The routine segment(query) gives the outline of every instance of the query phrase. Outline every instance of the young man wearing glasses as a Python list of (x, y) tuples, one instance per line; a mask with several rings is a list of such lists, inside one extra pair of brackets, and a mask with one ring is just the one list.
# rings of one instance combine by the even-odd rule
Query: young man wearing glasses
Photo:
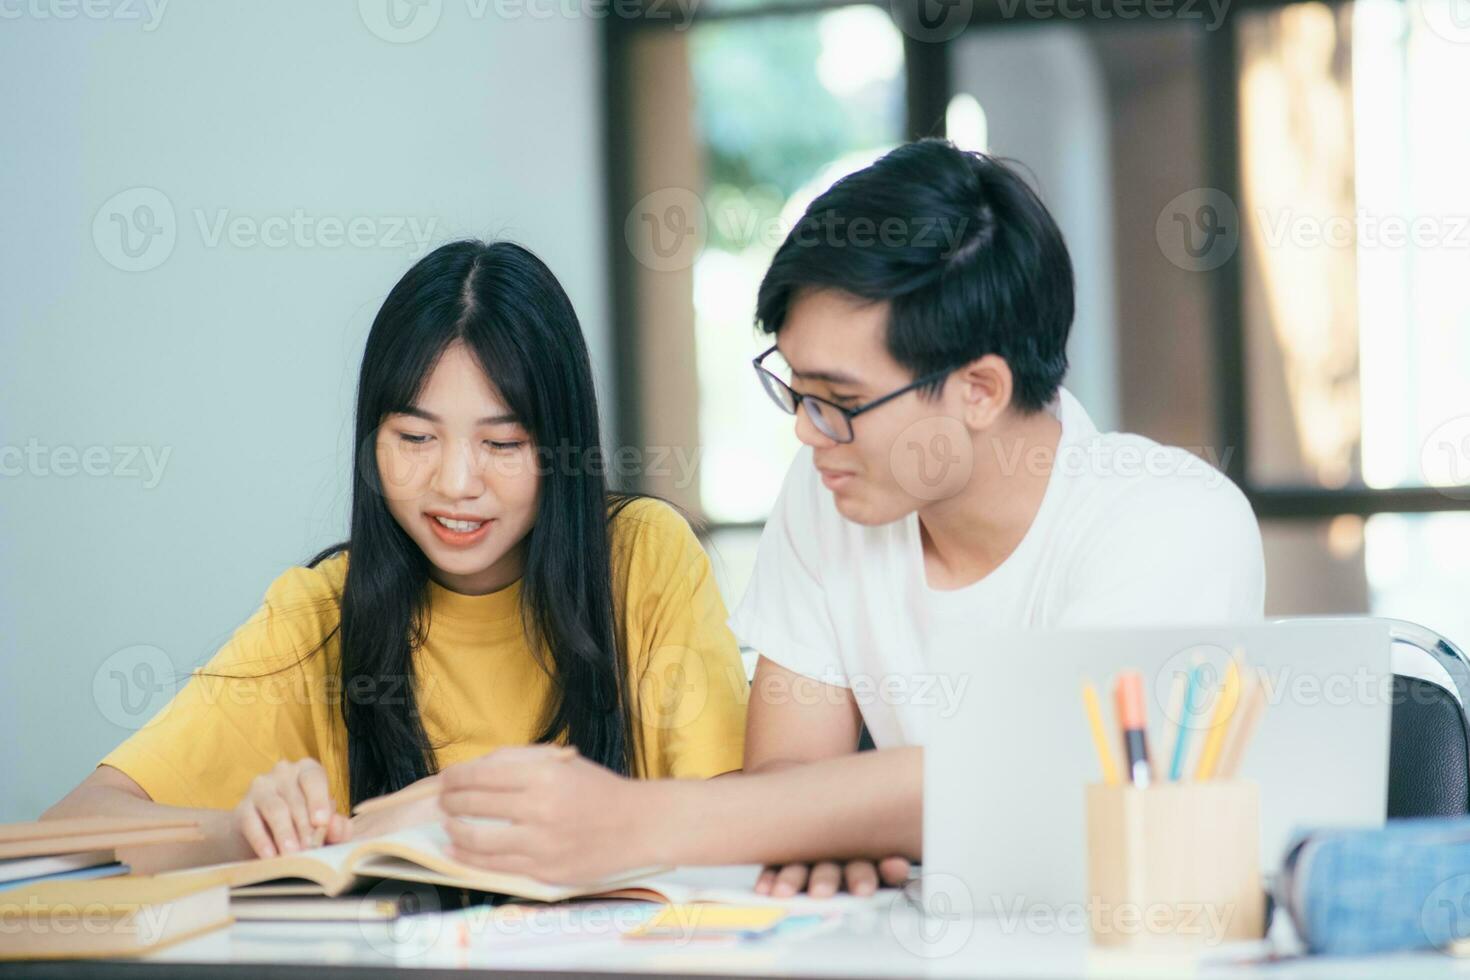
[[(818, 197), (778, 251), (758, 293), (757, 323), (777, 344), (755, 361), (759, 379), (779, 408), (794, 415), (802, 447), (761, 539), (755, 574), (730, 622), (740, 641), (760, 653), (748, 716), (745, 771), (752, 774), (852, 753), (864, 723), (909, 804), (908, 823), (919, 824), (918, 758), (898, 761), (921, 745), (933, 700), (918, 697), (925, 670), (919, 637), (961, 629), (1137, 626), (1250, 620), (1263, 615), (1264, 571), (1259, 529), (1247, 501), (1223, 475), (1191, 454), (1132, 435), (1100, 432), (1062, 382), (1073, 309), (1072, 267), (1060, 230), (1022, 178), (1003, 164), (935, 140), (902, 147)], [(867, 864), (770, 867), (761, 889), (830, 891), (843, 884), (865, 891), (878, 875), (890, 880), (908, 872), (904, 860)], [(818, 235), (818, 228), (856, 228), (859, 221), (895, 231), (888, 241), (862, 247)], [(789, 694), (817, 684), (817, 696)], [(789, 370), (768, 367), (779, 356)]]
[[(802, 446), (761, 538), (754, 577), (729, 622), (740, 641), (760, 653), (748, 714), (744, 772), (703, 783), (621, 780), (582, 762), (566, 766), (541, 750), (485, 759), (446, 777), (445, 811), (487, 816), (542, 815), (516, 824), (568, 864), (589, 875), (636, 864), (766, 863), (758, 888), (776, 893), (870, 891), (881, 881), (897, 883), (921, 852), (921, 747), (936, 692), (923, 660), (923, 636), (989, 629), (1137, 626), (1250, 620), (1263, 614), (1264, 572), (1259, 528), (1240, 490), (1196, 456), (1133, 435), (1100, 432), (1062, 384), (1074, 301), (1071, 263), (1060, 232), (1042, 203), (1016, 173), (993, 159), (930, 139), (901, 147), (817, 197), (778, 251), (760, 287), (755, 320), (776, 344), (755, 361), (759, 381), (779, 408), (793, 415)], [(856, 752), (865, 725), (878, 751)]]

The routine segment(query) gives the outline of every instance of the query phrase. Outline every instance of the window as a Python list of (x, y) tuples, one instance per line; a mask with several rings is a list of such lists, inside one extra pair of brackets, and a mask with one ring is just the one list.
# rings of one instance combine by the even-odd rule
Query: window
[(1333, 8), (1315, 2), (1241, 15), (1240, 32), (1242, 222), (1251, 482), (1263, 486), (1382, 489), (1470, 483), (1470, 389), (1463, 383), (1470, 356), (1470, 299), (1462, 280), (1470, 253), (1470, 189), (1458, 164), (1470, 151), (1470, 129), (1451, 122), (1440, 94), (1470, 85), (1470, 66), (1460, 49), (1432, 29), (1424, 0), (1363, 0)]
[(709, 224), (707, 242), (693, 269), (695, 347), (698, 367), (700, 471), (699, 510), (716, 526), (764, 520), (797, 447), (791, 420), (773, 409), (746, 365), (764, 346), (751, 327), (758, 284), (776, 250), (809, 202), (841, 176), (866, 165), (901, 141), (904, 133), (903, 38), (885, 10), (868, 5), (799, 15), (758, 16), (694, 27), (690, 42), (698, 136), (704, 161), (704, 196)]
[(808, 203), (843, 175), (866, 165), (903, 140), (909, 130), (906, 42), (885, 6), (813, 3), (797, 8), (738, 0), (724, 0), (701, 10), (686, 31), (647, 22), (609, 40), (627, 89), (611, 115), (626, 120), (618, 144), (632, 150), (625, 182), (612, 188), (612, 199), (632, 202), (627, 215), (613, 214), (629, 237), (632, 285), (620, 303), (631, 369), (623, 370), (620, 429), (646, 446), (650, 462), (671, 446), (695, 465), (645, 475), (641, 483), (703, 518), (728, 602), (739, 597), (753, 565), (755, 540), (798, 446), (792, 420), (770, 405), (748, 364), (767, 344), (752, 323), (758, 284), (777, 248)]
[(1456, 513), (1470, 497), (1470, 388), (1463, 383), (1470, 360), (1470, 301), (1462, 282), (1470, 252), (1470, 190), (1454, 161), (1470, 151), (1470, 131), (1453, 122), (1441, 93), (1470, 82), (1470, 65), (1443, 22), (1440, 0), (1361, 0), (1339, 6), (1305, 3), (1242, 14), (1238, 24), (1244, 377), (1247, 411), (1245, 484), (1266, 516), (1273, 612), (1297, 612), (1313, 582), (1321, 612), (1367, 612), (1417, 621), (1464, 645), (1470, 642), (1470, 622), (1463, 613), (1466, 565), (1455, 549), (1466, 546), (1470, 514)]
[[(1449, 0), (1269, 0), (1241, 9), (1180, 4), (1128, 20), (1095, 6), (1058, 16), (1053, 6), (975, 7), (966, 24), (942, 37), (903, 36), (883, 5), (767, 7), (761, 0), (713, 0), (672, 55), (627, 60), (645, 66), (677, 62), (688, 92), (671, 101), (668, 82), (620, 97), (638, 113), (685, 121), (671, 152), (615, 171), (613, 197), (632, 202), (656, 187), (642, 176), (688, 149), (684, 186), (695, 188), (708, 231), (682, 285), (632, 285), (643, 301), (624, 305), (624, 319), (638, 322), (638, 356), (658, 365), (659, 396), (625, 373), (623, 412), (648, 441), (658, 425), (686, 425), (688, 443), (702, 447), (698, 477), (681, 501), (711, 520), (718, 568), (732, 601), (743, 589), (759, 527), (795, 446), (788, 419), (768, 407), (743, 364), (761, 347), (750, 326), (758, 279), (790, 220), (827, 183), (905, 137), (948, 129), (962, 144), (1020, 160), (1065, 231), (1077, 275), (1078, 307), (1066, 383), (1100, 423), (1194, 450), (1232, 475), (1261, 517), (1268, 562), (1268, 614), (1368, 612), (1416, 620), (1470, 646), (1470, 625), (1455, 598), (1466, 589), (1470, 499), (1470, 264), (1470, 183), (1462, 175), (1470, 138), (1452, 95), (1470, 88), (1469, 31)], [(661, 288), (689, 307), (669, 317), (655, 300)]]

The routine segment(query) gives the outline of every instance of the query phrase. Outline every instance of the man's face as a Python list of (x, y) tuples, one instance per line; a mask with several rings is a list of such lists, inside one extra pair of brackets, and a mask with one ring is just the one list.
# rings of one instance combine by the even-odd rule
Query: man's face
[[(795, 416), (797, 437), (814, 450), (814, 462), (843, 517), (863, 525), (888, 524), (930, 503), (953, 496), (969, 481), (974, 449), (963, 420), (963, 399), (953, 378), (936, 399), (913, 390), (852, 419), (853, 442), (842, 444), (820, 433), (802, 407)], [(790, 385), (798, 393), (818, 396), (845, 408), (856, 408), (910, 384), (915, 376), (891, 357), (885, 342), (889, 309), (887, 302), (869, 304), (836, 290), (804, 290), (795, 297), (778, 337), (779, 352), (791, 368)]]

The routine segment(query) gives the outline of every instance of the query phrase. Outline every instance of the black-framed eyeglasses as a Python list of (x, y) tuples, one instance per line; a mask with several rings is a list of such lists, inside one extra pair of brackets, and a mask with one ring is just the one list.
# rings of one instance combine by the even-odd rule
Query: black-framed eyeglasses
[(772, 400), (787, 414), (795, 415), (799, 407), (804, 406), (808, 416), (815, 428), (825, 436), (839, 443), (851, 443), (854, 437), (852, 419), (914, 390), (938, 382), (955, 369), (949, 368), (931, 373), (917, 379), (905, 386), (852, 409), (848, 409), (816, 396), (797, 392), (761, 363), (778, 348), (773, 346), (752, 360), (753, 366), (763, 387)]

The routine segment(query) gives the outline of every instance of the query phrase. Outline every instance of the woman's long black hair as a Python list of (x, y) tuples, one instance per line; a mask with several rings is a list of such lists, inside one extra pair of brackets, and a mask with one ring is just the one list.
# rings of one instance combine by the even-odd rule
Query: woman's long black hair
[(441, 355), (454, 341), (462, 341), (532, 438), (542, 473), (537, 517), (523, 544), (522, 610), (528, 641), (552, 677), (552, 697), (537, 741), (565, 741), (587, 758), (624, 775), (633, 773), (635, 756), (626, 673), (618, 642), (612, 590), (609, 522), (629, 498), (609, 493), (602, 464), (598, 415), (589, 357), (576, 313), (554, 274), (535, 255), (514, 243), (462, 241), (441, 246), (416, 263), (392, 289), (374, 320), (366, 343), (357, 392), (350, 539), (315, 555), (310, 566), (346, 549), (349, 554), (340, 618), (342, 710), (347, 732), (351, 803), (396, 790), (436, 771), (434, 751), (421, 720), (415, 690), (414, 655), (428, 631), (428, 558), (391, 514), (383, 494), (376, 454), (377, 431), (386, 416), (411, 406)]

